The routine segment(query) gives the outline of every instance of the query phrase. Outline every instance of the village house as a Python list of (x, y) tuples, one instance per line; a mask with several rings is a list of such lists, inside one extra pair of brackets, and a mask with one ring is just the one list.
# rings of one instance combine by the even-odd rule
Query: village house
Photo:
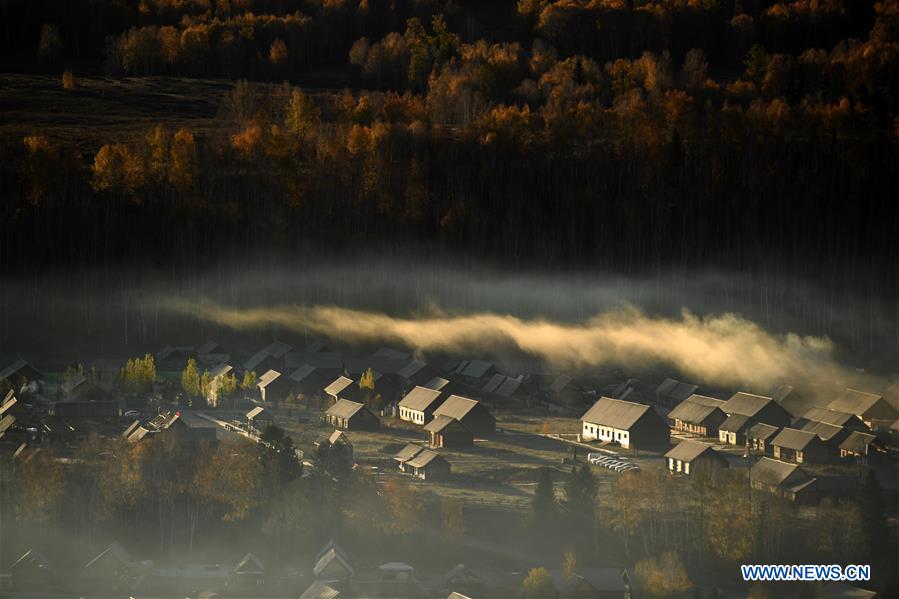
[(842, 412), (818, 406), (807, 409), (803, 414), (793, 425), (795, 427), (800, 427), (811, 422), (820, 422), (853, 430), (867, 430), (867, 426), (856, 415), (846, 412)]
[(626, 570), (606, 567), (608, 568), (579, 568), (573, 573), (567, 574), (562, 570), (555, 569), (549, 571), (556, 590), (558, 599), (579, 599), (584, 598), (615, 599), (631, 599), (630, 576)]
[(412, 422), (420, 425), (424, 425), (431, 421), (433, 417), (433, 412), (437, 408), (446, 400), (448, 396), (440, 391), (435, 390), (420, 386), (416, 386), (398, 403), (399, 413), (399, 418), (404, 421)]
[(794, 416), (802, 415), (809, 407), (809, 403), (792, 385), (780, 385), (771, 390), (770, 396), (789, 413)]
[(831, 454), (836, 457), (839, 451), (839, 445), (848, 437), (852, 430), (841, 426), (817, 421), (808, 421), (799, 429), (808, 432), (813, 433), (820, 439)]
[(397, 371), (396, 374), (403, 383), (405, 388), (421, 385), (431, 380), (438, 375), (437, 371), (425, 362), (417, 359), (413, 359)]
[(670, 378), (666, 378), (659, 386), (656, 390), (656, 401), (661, 405), (665, 407), (672, 408), (676, 406), (687, 399), (695, 393), (699, 386), (694, 384), (686, 383)]
[(472, 434), (459, 420), (442, 415), (435, 418), (424, 426), (424, 431), (428, 434), (429, 442), (432, 447), (458, 447), (471, 446), (474, 442), (474, 438)]
[(788, 412), (771, 398), (738, 391), (720, 409), (729, 416), (719, 427), (719, 441), (726, 444), (735, 445), (745, 445), (747, 431), (758, 422), (780, 427), (789, 426), (792, 419)]
[(582, 418), (582, 431), (581, 438), (586, 441), (595, 440), (618, 443), (625, 448), (634, 447), (639, 449), (668, 447), (670, 443), (670, 430), (664, 419), (650, 406), (626, 401), (602, 397), (594, 404)]
[(673, 428), (678, 431), (684, 432), (704, 437), (718, 437), (718, 427), (726, 420), (727, 416), (721, 408), (725, 401), (697, 394), (693, 394), (674, 407), (668, 415), (668, 419), (673, 422)]
[(727, 468), (729, 464), (727, 459), (714, 450), (711, 445), (689, 440), (685, 440), (679, 443), (664, 455), (670, 474), (683, 474), (687, 476), (694, 475), (698, 472), (711, 472), (716, 469)]
[(731, 414), (719, 427), (719, 442), (730, 445), (745, 445), (747, 432), (755, 423), (750, 417), (742, 414)]
[(810, 476), (796, 464), (789, 463), (770, 458), (764, 457), (750, 467), (750, 483), (753, 488), (771, 493), (791, 501), (804, 503), (813, 501), (816, 497), (816, 479)]
[(265, 568), (259, 559), (252, 552), (248, 552), (235, 566), (233, 572), (233, 587), (249, 593), (252, 589), (258, 592), (259, 588), (264, 586), (266, 582)]
[(784, 428), (770, 441), (773, 449), (773, 457), (788, 462), (818, 464), (827, 463), (830, 459), (829, 452), (817, 435), (811, 432), (788, 428)]
[(405, 463), (404, 471), (411, 472), (412, 475), (423, 480), (446, 478), (450, 473), (451, 469), (450, 464), (440, 455), (435, 452), (428, 449), (423, 449)]
[(582, 406), (583, 402), (584, 389), (568, 375), (562, 374), (556, 377), (548, 387), (545, 392), (546, 399), (550, 402), (560, 406), (575, 408)]
[(56, 573), (50, 561), (41, 553), (30, 548), (7, 568), (7, 573), (11, 575), (13, 588), (28, 589), (41, 588), (52, 583), (56, 577)]
[(852, 431), (850, 435), (839, 445), (839, 454), (842, 459), (854, 459), (857, 463), (866, 464), (879, 461), (887, 461), (889, 454), (882, 442), (876, 436), (872, 434), (859, 431)]
[(323, 582), (316, 580), (309, 585), (306, 589), (299, 597), (299, 599), (338, 599), (341, 595), (341, 591), (333, 586)]
[(748, 429), (746, 433), (746, 445), (752, 451), (762, 455), (773, 456), (773, 448), (770, 441), (778, 434), (781, 429), (775, 426), (763, 423), (757, 423)]
[(482, 388), (488, 379), (498, 372), (497, 367), (492, 363), (479, 360), (462, 360), (452, 372), (459, 376), (466, 382), (478, 388)]
[(259, 391), (260, 402), (265, 403), (276, 403), (284, 400), (289, 395), (291, 387), (291, 382), (289, 378), (276, 370), (269, 370), (257, 379), (257, 388)]
[(335, 428), (346, 430), (373, 430), (380, 428), (380, 422), (377, 416), (372, 412), (363, 404), (344, 399), (340, 399), (326, 411), (323, 418), (326, 422)]
[(406, 464), (425, 448), (415, 444), (408, 444), (394, 455), (393, 459), (397, 464), (398, 470), (405, 472), (406, 470)]
[(210, 376), (210, 381), (207, 392), (206, 400), (209, 405), (216, 408), (219, 404), (220, 389), (221, 389), (226, 377), (233, 372), (233, 368), (230, 364), (224, 363), (220, 363), (213, 367), (209, 374)]
[(340, 376), (324, 388), (324, 393), (331, 401), (336, 402), (342, 399), (354, 401), (360, 397), (360, 391), (358, 386), (351, 378), (344, 376)]
[(834, 400), (826, 406), (831, 410), (852, 414), (856, 416), (870, 429), (887, 428), (899, 417), (899, 411), (887, 402), (883, 396), (847, 388)]
[(475, 436), (484, 437), (493, 435), (496, 431), (496, 420), (483, 403), (478, 401), (456, 395), (452, 395), (438, 407), (433, 412), (434, 417), (444, 416), (458, 420)]
[(320, 370), (309, 364), (304, 364), (291, 372), (288, 377), (290, 391), (295, 397), (312, 398), (320, 397), (323, 389), (331, 379)]
[(261, 406), (256, 406), (246, 413), (247, 429), (250, 433), (261, 434), (270, 426), (274, 425), (274, 419), (272, 415)]
[(349, 467), (354, 463), (354, 449), (346, 434), (341, 431), (334, 430), (329, 437), (320, 439), (315, 443), (316, 449), (316, 453), (320, 459), (338, 461)]
[(335, 543), (332, 541), (316, 556), (316, 562), (313, 568), (313, 575), (317, 580), (334, 584), (339, 584), (355, 578), (355, 570), (351, 565), (346, 553)]
[(183, 369), (190, 358), (195, 357), (196, 354), (194, 346), (165, 346), (154, 355), (154, 363), (159, 371), (177, 371)]

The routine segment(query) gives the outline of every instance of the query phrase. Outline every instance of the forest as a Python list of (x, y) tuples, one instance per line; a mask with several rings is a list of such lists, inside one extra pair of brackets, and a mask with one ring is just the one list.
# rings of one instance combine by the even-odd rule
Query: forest
[[(106, 265), (134, 259), (170, 263), (185, 255), (210, 258), (231, 252), (327, 247), (337, 252), (362, 247), (446, 248), (527, 263), (588, 263), (628, 269), (670, 264), (745, 263), (751, 256), (784, 254), (798, 259), (866, 265), (871, 257), (889, 257), (899, 238), (895, 211), (899, 128), (899, 1), (642, 0), (398, 1), (374, 0), (176, 0), (32, 2), (13, 0), (1, 4), (3, 72), (55, 80), (53, 95), (43, 89), (28, 100), (69, 106), (66, 119), (6, 118), (0, 127), (2, 268), (9, 272), (46, 264)], [(76, 127), (79, 116), (135, 78), (166, 82), (225, 80), (213, 110), (195, 123), (167, 119), (164, 111), (136, 127), (125, 116), (102, 128)], [(0, 90), (0, 110), (19, 115), (25, 107), (21, 99)]]

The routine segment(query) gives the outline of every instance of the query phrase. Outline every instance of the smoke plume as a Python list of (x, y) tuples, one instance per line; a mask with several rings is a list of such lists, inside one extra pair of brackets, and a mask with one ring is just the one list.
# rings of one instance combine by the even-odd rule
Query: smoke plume
[(651, 317), (632, 307), (609, 311), (578, 322), (562, 322), (539, 318), (529, 319), (494, 313), (451, 314), (433, 308), (425, 314), (400, 318), (381, 313), (327, 306), (280, 305), (267, 307), (235, 308), (208, 301), (165, 300), (163, 306), (171, 312), (188, 315), (240, 330), (272, 327), (317, 335), (348, 344), (375, 343), (395, 343), (423, 352), (447, 352), (476, 357), (488, 354), (498, 356), (510, 349), (525, 352), (557, 366), (578, 369), (615, 364), (631, 369), (667, 364), (686, 374), (707, 383), (768, 385), (794, 381), (846, 381), (854, 374), (840, 367), (833, 357), (833, 343), (826, 337), (771, 334), (750, 320), (730, 313), (700, 317), (683, 310), (679, 318)]

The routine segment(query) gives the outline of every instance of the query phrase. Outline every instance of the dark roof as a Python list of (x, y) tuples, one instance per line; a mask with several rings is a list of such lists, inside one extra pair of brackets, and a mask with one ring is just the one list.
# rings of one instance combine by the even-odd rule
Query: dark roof
[(399, 452), (394, 455), (393, 459), (400, 462), (405, 462), (411, 459), (421, 451), (425, 448), (415, 444), (408, 444), (399, 451)]
[(264, 572), (264, 567), (257, 557), (251, 552), (249, 552), (237, 563), (234, 569), (236, 573), (240, 571), (249, 572)]
[(467, 377), (478, 378), (483, 376), (495, 365), (491, 363), (479, 360), (470, 360), (472, 361), (465, 362), (463, 367), (457, 372)]
[[(674, 419), (693, 424), (700, 424), (710, 415), (716, 411), (721, 411), (717, 405), (708, 405), (703, 402), (693, 401), (694, 398), (702, 396), (691, 395), (688, 399), (681, 402), (669, 412), (668, 418)], [(722, 404), (725, 402), (718, 400), (714, 400)]]
[(197, 355), (203, 355), (212, 353), (220, 347), (217, 342), (209, 340), (197, 348)]
[(832, 409), (819, 407), (812, 407), (803, 414), (802, 418), (811, 421), (815, 421), (844, 427), (847, 423), (856, 418), (855, 414), (837, 411)]
[(270, 357), (267, 351), (263, 349), (256, 353), (247, 360), (242, 366), (244, 370), (251, 371), (255, 370), (263, 361)]
[(755, 415), (773, 400), (772, 398), (743, 392), (737, 392), (723, 405), (722, 410), (728, 414), (739, 414), (751, 417)]
[(740, 432), (750, 421), (750, 417), (740, 414), (733, 414), (726, 419), (718, 428), (726, 432)]
[(777, 434), (780, 429), (779, 427), (774, 426), (764, 423), (757, 423), (750, 428), (747, 433), (751, 438), (756, 439), (766, 440)]
[(421, 386), (432, 389), (439, 390), (443, 389), (450, 381), (447, 379), (437, 376), (436, 376)]
[(485, 392), (491, 393), (495, 391), (502, 383), (506, 377), (502, 374), (496, 373), (489, 379), (482, 389)]
[(670, 378), (666, 378), (657, 389), (658, 394), (675, 399), (679, 401), (683, 401), (693, 394), (700, 386), (683, 382)]
[(834, 400), (826, 407), (835, 411), (850, 413), (856, 415), (860, 415), (866, 412), (876, 403), (882, 399), (882, 396), (853, 389), (847, 388)]
[(770, 458), (763, 457), (752, 466), (750, 476), (753, 481), (775, 487), (782, 485), (787, 481), (798, 483), (801, 480), (809, 480), (808, 476), (798, 465), (784, 462)]
[(802, 431), (810, 432), (815, 434), (823, 441), (828, 441), (845, 429), (841, 426), (815, 421), (810, 421), (801, 427)]
[(628, 429), (634, 425), (651, 407), (647, 405), (602, 397), (585, 413), (581, 420), (593, 424), (597, 424), (623, 430)]
[(555, 379), (549, 387), (549, 390), (554, 393), (559, 393), (572, 382), (572, 378), (570, 376), (562, 374), (555, 378)]
[(8, 378), (20, 370), (27, 367), (31, 367), (33, 369), (24, 359), (18, 359), (1, 371), (0, 372), (0, 380)]
[(863, 454), (867, 453), (866, 448), (876, 441), (876, 436), (872, 434), (859, 431), (853, 431), (839, 446), (840, 449), (859, 454)]
[(210, 371), (210, 378), (214, 379), (227, 374), (233, 370), (233, 367), (230, 365), (225, 363), (221, 363), (216, 366)]
[(690, 440), (686, 440), (679, 443), (673, 448), (665, 454), (665, 458), (671, 458), (685, 462), (691, 462), (708, 451), (712, 452), (712, 456), (717, 456), (712, 446)]
[(426, 362), (419, 360), (413, 360), (397, 371), (397, 375), (405, 379), (409, 379), (427, 366)]
[(789, 449), (798, 450), (803, 450), (813, 441), (817, 438), (816, 434), (811, 432), (789, 428), (784, 428), (771, 442), (772, 445)]
[(451, 395), (447, 400), (440, 405), (434, 412), (434, 417), (442, 415), (461, 420), (472, 410), (478, 405), (478, 401), (456, 395)]
[(324, 352), (305, 352), (301, 353), (295, 352), (289, 352), (283, 356), (284, 365), (288, 368), (295, 369), (307, 364), (318, 368), (334, 370), (339, 370), (343, 368), (343, 363), (339, 354)]
[(332, 407), (327, 410), (326, 414), (329, 416), (348, 419), (355, 415), (360, 410), (364, 408), (364, 404), (359, 403), (343, 399), (339, 399)]
[(776, 401), (781, 404), (792, 394), (795, 392), (794, 387), (789, 385), (780, 385), (771, 390), (771, 397)]
[(418, 411), (423, 411), (427, 409), (442, 395), (440, 391), (435, 390), (420, 386), (416, 386), (399, 402), (399, 406), (408, 409)]
[(502, 397), (509, 398), (516, 392), (523, 382), (523, 378), (518, 378), (506, 377), (505, 381), (494, 391), (495, 395)]
[(304, 364), (298, 368), (291, 373), (288, 378), (295, 382), (302, 382), (303, 380), (314, 372), (315, 372), (316, 368), (308, 364)]
[(333, 561), (338, 561), (351, 575), (355, 572), (343, 555), (335, 547), (331, 547), (319, 558), (313, 569), (313, 574), (317, 576)]
[(283, 342), (275, 341), (261, 351), (265, 351), (269, 355), (276, 358), (280, 358), (293, 349), (291, 346)]

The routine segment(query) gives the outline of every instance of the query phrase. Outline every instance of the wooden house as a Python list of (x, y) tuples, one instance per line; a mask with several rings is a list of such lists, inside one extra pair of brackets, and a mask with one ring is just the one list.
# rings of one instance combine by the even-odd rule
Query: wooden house
[(328, 398), (333, 402), (337, 402), (342, 399), (346, 400), (355, 401), (359, 399), (361, 394), (358, 385), (350, 378), (346, 376), (340, 376), (326, 386), (323, 391)]
[(256, 406), (246, 413), (247, 430), (256, 434), (261, 434), (270, 426), (274, 424), (274, 419), (272, 415), (261, 406)]
[(883, 396), (847, 388), (834, 400), (827, 405), (830, 410), (856, 415), (869, 429), (887, 428), (899, 417), (899, 413)]
[(406, 464), (423, 450), (424, 450), (424, 447), (414, 444), (408, 444), (397, 453), (393, 456), (393, 460), (397, 463), (398, 470), (405, 472), (406, 470)]
[(280, 372), (275, 370), (269, 370), (257, 379), (257, 386), (259, 393), (260, 400), (264, 403), (277, 403), (286, 399), (291, 391), (291, 380)]
[(354, 462), (354, 449), (352, 444), (345, 433), (341, 431), (334, 430), (328, 438), (323, 438), (316, 442), (316, 453), (320, 459), (327, 461), (337, 461), (348, 467), (352, 466)]
[(344, 399), (340, 399), (326, 411), (323, 418), (326, 422), (335, 428), (346, 430), (374, 430), (380, 428), (380, 422), (377, 416), (367, 408), (364, 404)]
[(492, 376), (498, 372), (497, 367), (492, 363), (479, 360), (462, 360), (452, 372), (466, 382), (480, 389)]
[(404, 421), (412, 422), (420, 425), (424, 425), (430, 422), (433, 418), (434, 410), (438, 408), (448, 397), (448, 395), (440, 391), (421, 386), (416, 386), (398, 403), (399, 413), (399, 418)]
[(705, 437), (718, 437), (718, 427), (728, 418), (721, 408), (725, 401), (697, 394), (693, 394), (675, 406), (668, 415), (668, 419), (672, 422), (675, 430)]
[(433, 412), (434, 417), (444, 416), (458, 420), (475, 436), (483, 437), (493, 435), (496, 431), (496, 420), (483, 403), (457, 395), (452, 395), (438, 407)]
[(883, 444), (875, 435), (859, 431), (853, 431), (839, 446), (840, 457), (843, 459), (852, 459), (863, 464), (868, 464), (869, 462), (886, 461), (889, 455), (887, 449)]
[(799, 430), (787, 427), (780, 431), (770, 442), (773, 449), (773, 458), (788, 462), (818, 464), (827, 463), (830, 459), (829, 452), (817, 435), (811, 432)]
[(670, 430), (664, 419), (651, 406), (603, 397), (594, 404), (582, 418), (582, 439), (587, 441), (594, 440), (617, 443), (626, 448), (667, 448), (670, 443)]
[(764, 457), (750, 467), (750, 484), (755, 489), (766, 491), (792, 501), (806, 503), (815, 501), (816, 496), (816, 479), (810, 476), (796, 464), (789, 463), (770, 458)]
[(792, 420), (791, 415), (781, 406), (775, 402), (773, 398), (742, 392), (737, 392), (720, 408), (729, 416), (736, 414), (743, 415), (752, 419), (753, 423), (760, 422), (780, 427), (789, 426)]
[(460, 447), (473, 445), (474, 438), (471, 432), (458, 420), (442, 415), (435, 418), (425, 425), (424, 429), (428, 435), (430, 445), (433, 447)]
[(667, 378), (656, 388), (656, 401), (661, 405), (669, 408), (673, 408), (690, 397), (695, 394), (699, 386), (694, 384), (686, 383), (671, 378)]
[(450, 474), (451, 468), (449, 463), (440, 455), (428, 449), (423, 449), (405, 464), (405, 470), (411, 472), (413, 476), (424, 480), (429, 479), (440, 479), (445, 478)]
[(250, 551), (234, 566), (234, 587), (245, 591), (257, 590), (265, 585), (266, 581), (266, 576), (265, 569), (261, 561)]
[(770, 442), (777, 435), (781, 429), (777, 427), (763, 423), (757, 423), (748, 429), (746, 433), (746, 443), (750, 450), (759, 454), (769, 456), (773, 456), (773, 448)]
[(313, 575), (317, 580), (326, 582), (335, 583), (344, 582), (355, 578), (355, 570), (351, 565), (346, 555), (338, 546), (334, 545), (329, 547), (322, 553), (318, 557), (313, 569)]
[(690, 440), (686, 440), (679, 443), (664, 455), (670, 474), (682, 474), (686, 476), (691, 476), (703, 471), (711, 472), (716, 469), (727, 468), (729, 464), (727, 460), (717, 452), (709, 445)]

